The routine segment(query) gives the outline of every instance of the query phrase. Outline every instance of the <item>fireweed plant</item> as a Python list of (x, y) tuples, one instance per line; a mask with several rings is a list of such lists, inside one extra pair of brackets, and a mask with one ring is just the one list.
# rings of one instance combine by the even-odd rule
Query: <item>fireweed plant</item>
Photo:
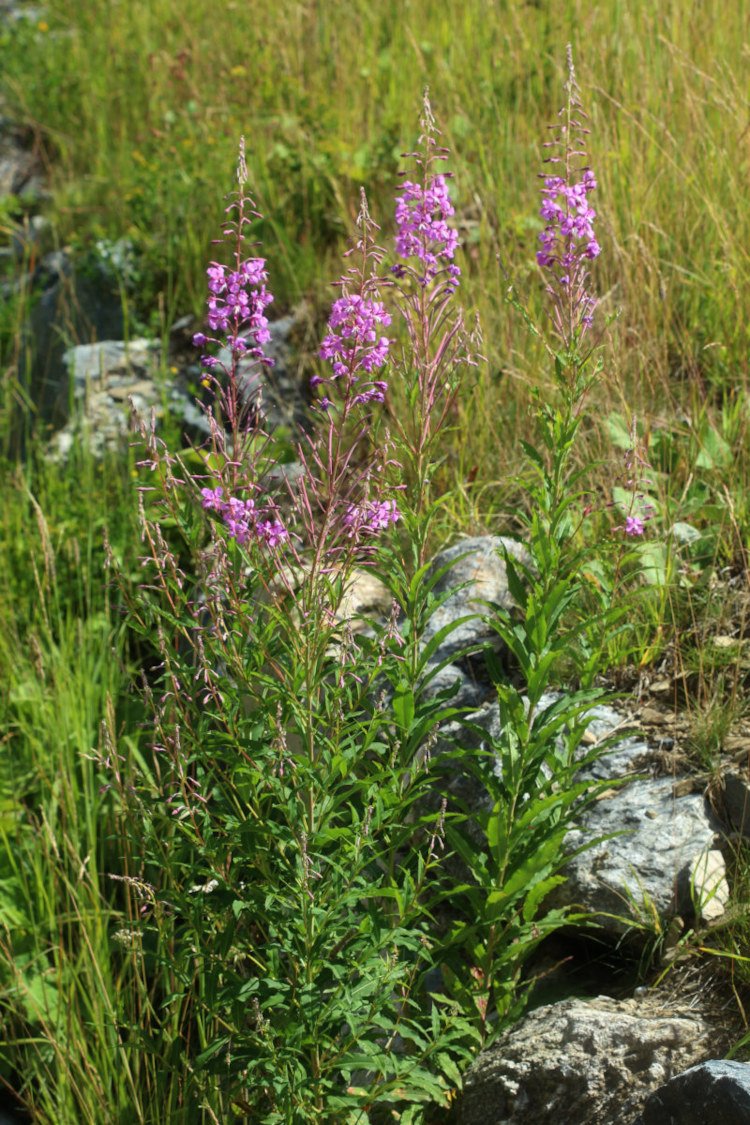
[[(111, 753), (109, 784), (118, 792), (142, 867), (123, 881), (133, 937), (122, 953), (136, 977), (154, 980), (151, 1025), (129, 1029), (133, 1046), (154, 1050), (160, 1027), (180, 1028), (164, 1058), (174, 1077), (163, 1116), (171, 1121), (368, 1122), (385, 1112), (405, 1123), (423, 1120), (427, 1104), (448, 1106), (472, 1053), (514, 1016), (522, 966), (535, 945), (566, 918), (564, 910), (543, 911), (543, 898), (559, 879), (563, 836), (574, 805), (591, 792), (576, 781), (574, 757), (596, 692), (581, 691), (549, 706), (541, 700), (558, 656), (575, 648), (576, 634), (562, 623), (581, 588), (571, 529), (575, 500), (568, 463), (590, 377), (585, 342), (593, 310), (584, 263), (596, 255), (587, 196), (595, 184), (590, 174), (576, 180), (579, 107), (571, 69), (566, 117), (559, 133), (560, 175), (545, 182), (544, 268), (548, 271), (561, 406), (539, 412), (545, 453), (526, 450), (533, 468), (528, 567), (505, 561), (521, 620), (488, 606), (489, 620), (517, 658), (525, 688), (497, 685), (504, 731), (488, 753), (461, 747), (432, 755), (442, 725), (460, 716), (450, 690), (428, 691), (441, 665), (435, 653), (457, 622), (425, 640), (426, 622), (445, 597), (427, 560), (427, 532), (441, 499), (431, 490), (441, 433), (451, 421), (456, 397), (477, 359), (458, 304), (457, 241), (443, 147), (425, 95), (419, 146), (397, 196), (395, 248), (390, 257), (381, 245), (363, 193), (347, 269), (338, 284), (313, 383), (317, 427), (296, 447), (297, 473), (285, 473), (273, 435), (265, 432), (256, 371), (267, 361), (269, 291), (266, 264), (247, 243), (257, 212), (247, 192), (244, 152), (241, 146), (237, 189), (226, 212), (221, 253), (208, 269), (208, 330), (195, 336), (213, 403), (206, 409), (211, 436), (205, 449), (177, 456), (141, 423), (149, 481), (140, 491), (146, 580), (131, 613), (135, 628), (157, 642), (158, 662), (143, 679), (153, 716), (153, 765), (150, 773), (126, 779)], [(480, 774), (493, 800), (468, 832), (468, 812), (440, 797), (440, 769), (450, 759)], [(354, 583), (377, 574), (393, 603), (386, 624), (348, 618), (346, 603)], [(406, 406), (397, 418), (388, 413), (389, 381), (400, 379)], [(450, 851), (464, 864), (461, 878), (443, 871)]]
[[(520, 683), (511, 682), (488, 652), (497, 688), (500, 735), (489, 742), (489, 756), (480, 775), (493, 801), (481, 819), (486, 847), (476, 850), (467, 845), (464, 833), (448, 824), (447, 843), (464, 859), (475, 885), (463, 891), (470, 907), (454, 926), (458, 944), (473, 946), (473, 996), (480, 1013), (498, 1019), (518, 1012), (526, 996), (518, 975), (524, 959), (515, 951), (561, 925), (561, 912), (543, 905), (548, 893), (563, 881), (564, 838), (571, 823), (598, 791), (580, 778), (581, 768), (608, 747), (603, 742), (590, 754), (583, 747), (591, 710), (602, 698), (604, 690), (592, 686), (604, 637), (617, 627), (624, 608), (613, 598), (616, 582), (605, 589), (581, 530), (592, 509), (583, 484), (587, 468), (572, 465), (572, 456), (589, 394), (601, 376), (602, 365), (593, 340), (596, 299), (590, 287), (590, 264), (601, 252), (594, 230), (595, 212), (588, 199), (598, 185), (586, 157), (586, 123), (569, 48), (566, 99), (548, 142), (540, 214), (545, 223), (537, 258), (545, 283), (549, 321), (537, 327), (510, 291), (509, 299), (534, 334), (542, 337), (553, 367), (555, 397), (536, 395), (538, 445), (523, 443), (527, 469), (522, 481), (528, 500), (524, 518), (527, 561), (503, 554), (515, 611), (489, 605), (489, 621), (518, 666)], [(634, 497), (623, 525), (614, 529), (615, 572), (619, 573), (626, 538), (644, 533), (634, 505), (644, 499), (632, 470), (629, 481)], [(465, 981), (454, 979), (452, 992), (463, 998), (468, 994)], [(559, 691), (561, 672), (574, 680), (574, 687)], [(491, 1023), (481, 1035), (495, 1033)]]

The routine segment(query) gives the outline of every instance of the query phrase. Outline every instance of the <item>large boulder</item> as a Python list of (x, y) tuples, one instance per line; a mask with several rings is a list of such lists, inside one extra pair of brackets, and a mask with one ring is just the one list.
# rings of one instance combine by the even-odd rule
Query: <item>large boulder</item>
[(597, 922), (614, 938), (638, 928), (649, 934), (664, 928), (674, 916), (717, 918), (716, 905), (726, 903), (727, 891), (721, 854), (712, 855), (718, 827), (701, 793), (676, 797), (674, 782), (668, 778), (634, 781), (585, 809), (576, 828), (567, 835), (565, 846), (571, 857), (565, 868), (566, 882), (555, 890), (553, 902), (556, 906), (573, 904), (597, 916)]
[(498, 648), (499, 638), (484, 619), (488, 611), (486, 602), (496, 603), (509, 610), (515, 604), (508, 588), (507, 571), (502, 552), (507, 551), (510, 556), (528, 566), (530, 561), (526, 548), (517, 541), (504, 537), (487, 535), (463, 540), (435, 556), (430, 567), (429, 576), (447, 567), (435, 585), (434, 590), (437, 595), (452, 591), (446, 600), (429, 620), (424, 637), (425, 644), (444, 627), (469, 614), (472, 618), (457, 626), (441, 643), (433, 659), (437, 663), (459, 653), (461, 649), (491, 643)]
[(460, 1125), (615, 1125), (632, 1125), (650, 1092), (667, 1082), (675, 1073), (706, 1058), (712, 1051), (712, 1028), (696, 1010), (665, 1010), (647, 996), (639, 1000), (617, 1001), (603, 996), (591, 1001), (575, 999), (535, 1009), (478, 1056), (466, 1075), (459, 1113)]

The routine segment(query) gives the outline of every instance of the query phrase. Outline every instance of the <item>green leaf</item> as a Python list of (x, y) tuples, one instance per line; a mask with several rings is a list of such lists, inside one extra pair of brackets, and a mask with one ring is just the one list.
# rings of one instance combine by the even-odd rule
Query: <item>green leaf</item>
[(721, 434), (706, 422), (700, 431), (700, 448), (694, 464), (699, 468), (711, 469), (725, 468), (731, 465), (733, 458), (731, 448)]
[(397, 687), (393, 699), (392, 705), (393, 713), (402, 730), (408, 734), (412, 726), (415, 714), (415, 705), (414, 694), (407, 682), (402, 681)]
[(632, 436), (630, 428), (622, 415), (616, 412), (611, 412), (606, 419), (606, 427), (610, 440), (615, 447), (625, 450), (631, 449), (632, 443)]

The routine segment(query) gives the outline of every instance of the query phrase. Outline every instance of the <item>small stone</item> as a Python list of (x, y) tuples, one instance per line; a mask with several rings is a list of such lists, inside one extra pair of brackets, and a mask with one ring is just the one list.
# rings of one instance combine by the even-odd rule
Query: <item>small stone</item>
[(706, 923), (717, 921), (725, 913), (729, 898), (729, 889), (726, 877), (726, 865), (722, 852), (717, 849), (709, 849), (695, 858), (690, 867), (689, 880), (696, 916)]

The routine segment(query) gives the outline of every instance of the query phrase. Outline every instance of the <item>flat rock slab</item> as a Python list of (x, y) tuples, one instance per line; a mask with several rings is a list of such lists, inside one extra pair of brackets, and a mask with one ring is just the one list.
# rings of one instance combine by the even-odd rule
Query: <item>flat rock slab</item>
[(731, 1125), (747, 1125), (750, 1120), (750, 1064), (723, 1060), (712, 1060), (690, 1068), (673, 1078), (647, 1098), (642, 1117), (638, 1119), (637, 1125)]
[[(683, 1069), (705, 1059), (712, 1049), (712, 1028), (698, 1013), (662, 1009), (648, 996), (638, 1000), (618, 1001), (601, 996), (592, 1001), (569, 1000), (535, 1009), (478, 1056), (466, 1074), (458, 1119), (463, 1125), (633, 1125), (648, 1095)], [(661, 1117), (658, 1125), (666, 1125), (670, 1117)]]
[(693, 915), (694, 905), (725, 898), (725, 892), (716, 876), (715, 856), (710, 862), (702, 859), (712, 850), (717, 827), (702, 795), (697, 794), (675, 797), (672, 779), (632, 781), (611, 797), (598, 800), (584, 812), (579, 827), (568, 834), (565, 847), (572, 854), (592, 840), (602, 840), (573, 857), (563, 870), (568, 880), (555, 891), (555, 905), (576, 905), (592, 913), (611, 936), (620, 936), (639, 923), (650, 929), (678, 914)]

